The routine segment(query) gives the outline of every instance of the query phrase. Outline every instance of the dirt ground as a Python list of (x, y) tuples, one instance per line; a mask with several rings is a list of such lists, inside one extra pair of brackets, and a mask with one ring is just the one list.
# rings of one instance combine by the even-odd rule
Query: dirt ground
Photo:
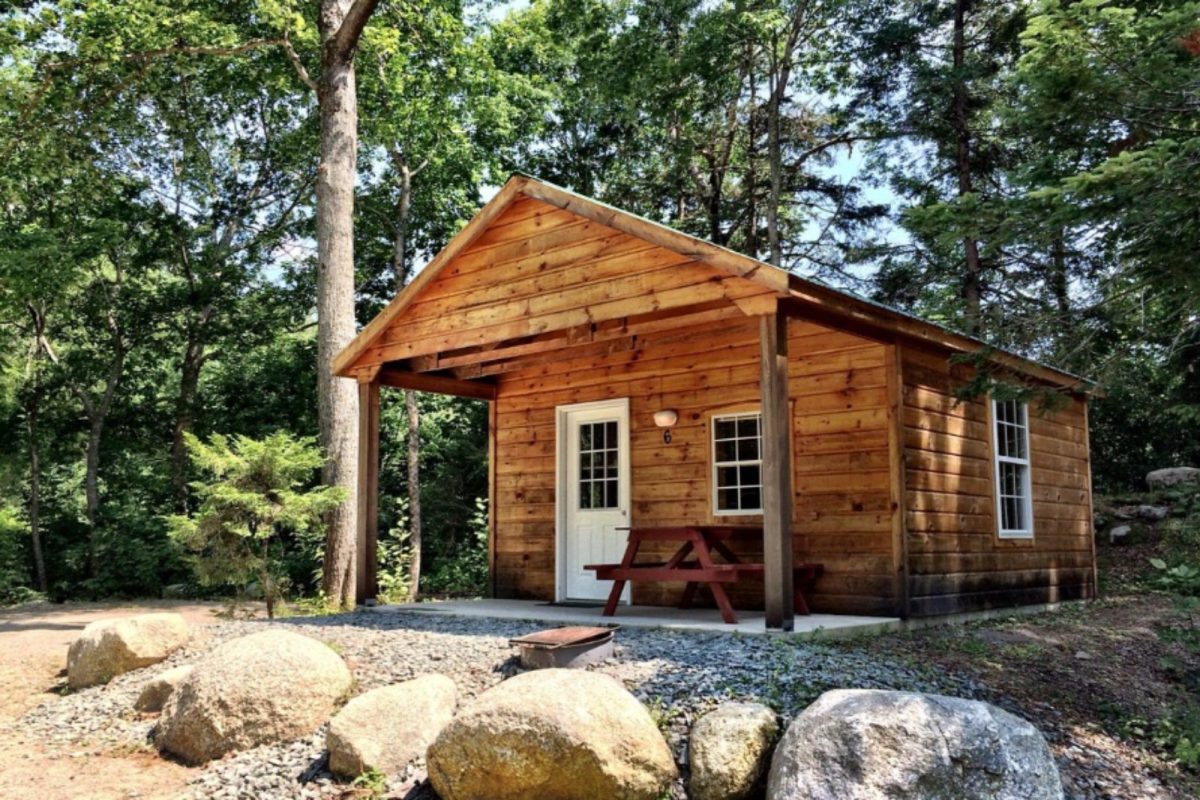
[(88, 750), (56, 751), (26, 740), (12, 722), (29, 709), (53, 696), (63, 685), (67, 646), (90, 621), (156, 610), (171, 610), (182, 614), (192, 626), (204, 626), (219, 620), (220, 605), (164, 601), (138, 601), (136, 605), (75, 603), (68, 605), (36, 604), (0, 611), (0, 799), (51, 800), (83, 798), (105, 800), (169, 798), (178, 796), (185, 785), (191, 770), (147, 753), (101, 753)]

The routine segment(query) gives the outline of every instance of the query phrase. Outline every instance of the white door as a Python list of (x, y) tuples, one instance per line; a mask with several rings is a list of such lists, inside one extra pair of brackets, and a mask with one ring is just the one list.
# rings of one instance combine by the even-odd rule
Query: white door
[[(606, 600), (612, 586), (612, 581), (597, 581), (594, 572), (583, 569), (584, 565), (621, 562), (628, 532), (617, 529), (629, 525), (630, 488), (629, 403), (627, 397), (616, 400), (562, 406), (557, 409), (557, 450), (559, 467), (557, 473), (559, 579), (556, 592), (558, 600)], [(628, 603), (628, 585), (622, 598)]]

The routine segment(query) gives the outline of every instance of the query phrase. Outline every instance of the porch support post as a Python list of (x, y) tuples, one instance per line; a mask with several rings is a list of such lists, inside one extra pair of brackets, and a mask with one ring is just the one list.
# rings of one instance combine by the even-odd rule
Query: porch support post
[(377, 563), (380, 445), (380, 384), (377, 377), (359, 382), (359, 451), (357, 499), (356, 602), (360, 605), (377, 597)]
[(760, 376), (763, 444), (762, 465), (765, 607), (767, 628), (792, 631), (794, 618), (793, 591), (792, 491), (792, 471), (788, 416), (787, 316), (777, 312), (760, 316)]

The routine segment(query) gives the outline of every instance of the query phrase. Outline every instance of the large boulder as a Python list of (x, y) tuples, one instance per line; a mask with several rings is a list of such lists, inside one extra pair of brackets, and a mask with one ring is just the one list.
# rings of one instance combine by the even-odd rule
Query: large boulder
[(983, 702), (915, 693), (866, 690), (837, 690), (827, 692), (793, 721), (777, 747), (769, 775), (768, 796), (772, 800), (942, 800), (1060, 800), (1064, 796), (1056, 765), (1041, 734), (1028, 722)]
[(1182, 484), (1200, 485), (1200, 468), (1188, 467), (1173, 467), (1150, 471), (1147, 475), (1146, 480), (1150, 489), (1166, 488)]
[(161, 662), (186, 643), (189, 635), (188, 627), (182, 616), (176, 613), (162, 612), (93, 622), (87, 626), (69, 647), (67, 662), (68, 682), (71, 689), (80, 689), (105, 683), (121, 674)]
[(671, 753), (647, 709), (616, 680), (601, 674), (579, 670), (543, 669), (518, 675), (485, 692), (455, 717), (443, 730), (428, 750), (427, 765), (432, 785), (442, 800), (587, 800), (591, 798), (620, 798), (624, 800), (656, 800), (666, 793), (678, 775)]
[(135, 709), (142, 712), (152, 713), (161, 711), (172, 693), (191, 673), (193, 669), (192, 665), (184, 665), (167, 670), (147, 680), (135, 702)]
[(309, 735), (328, 719), (339, 700), (345, 696), (352, 683), (351, 674), (341, 657), (322, 642), (285, 630), (275, 629), (247, 635), (222, 644), (196, 664), (191, 674), (170, 694), (156, 730), (157, 746), (194, 765), (240, 750), (265, 743), (283, 741)]
[(693, 800), (744, 800), (753, 794), (769, 763), (772, 748), (778, 735), (778, 723), (774, 711), (758, 703), (726, 703), (699, 719), (692, 727), (689, 740), (689, 761), (690, 765), (689, 796)]
[(424, 755), (428, 747), (453, 716), (456, 704), (456, 686), (450, 678), (440, 675), (426, 675), (403, 683), (374, 689), (354, 698), (332, 718), (326, 737), (330, 770), (339, 775), (354, 777), (372, 769), (384, 774), (399, 773), (411, 760)]

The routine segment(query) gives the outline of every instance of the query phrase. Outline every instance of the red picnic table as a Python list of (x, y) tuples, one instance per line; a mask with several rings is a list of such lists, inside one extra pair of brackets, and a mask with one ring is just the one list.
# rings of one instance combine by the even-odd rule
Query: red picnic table
[[(726, 624), (735, 624), (737, 620), (724, 586), (748, 576), (761, 577), (766, 569), (764, 564), (744, 561), (729, 548), (728, 543), (733, 540), (762, 540), (762, 527), (741, 526), (697, 525), (673, 527), (629, 527), (626, 551), (620, 564), (586, 564), (585, 569), (595, 571), (598, 580), (613, 580), (614, 584), (603, 612), (603, 616), (613, 616), (627, 581), (681, 581), (687, 583), (679, 607), (690, 608), (700, 584), (708, 584)], [(794, 566), (794, 594), (795, 612), (806, 615), (810, 613), (804, 594), (823, 570), (822, 565), (806, 563)], [(647, 563), (635, 562), (642, 542), (680, 542), (678, 550), (666, 561)], [(720, 556), (721, 561), (714, 560), (714, 553)]]

